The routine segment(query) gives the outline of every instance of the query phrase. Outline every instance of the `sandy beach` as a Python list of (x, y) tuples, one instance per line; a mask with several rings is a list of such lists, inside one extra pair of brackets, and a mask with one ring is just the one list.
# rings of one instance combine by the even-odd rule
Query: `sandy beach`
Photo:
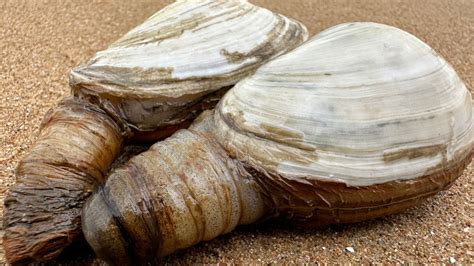
[[(15, 182), (14, 169), (35, 140), (43, 115), (63, 97), (69, 95), (68, 74), (70, 69), (87, 60), (96, 52), (105, 48), (116, 39), (171, 1), (149, 0), (0, 0), (0, 146), (0, 218), (3, 217), (3, 201), (7, 191)], [(332, 263), (409, 263), (443, 263), (456, 262), (466, 264), (474, 264), (474, 167), (472, 163), (450, 190), (440, 193), (419, 206), (401, 214), (362, 223), (311, 230), (291, 228), (280, 222), (271, 222), (239, 228), (231, 233), (165, 258), (165, 262), (171, 264), (214, 263)], [(332, 0), (255, 0), (251, 2), (301, 21), (306, 25), (312, 35), (336, 24), (353, 21), (370, 21), (392, 25), (412, 33), (427, 43), (452, 64), (472, 93), (474, 83), (474, 0)], [(87, 255), (84, 264), (102, 264)], [(0, 247), (0, 263), (4, 262), (3, 248)], [(3, 237), (3, 226), (0, 231)]]

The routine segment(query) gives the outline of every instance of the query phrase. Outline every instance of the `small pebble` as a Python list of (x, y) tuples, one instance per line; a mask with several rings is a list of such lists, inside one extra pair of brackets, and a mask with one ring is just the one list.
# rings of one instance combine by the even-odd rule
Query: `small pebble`
[(452, 264), (456, 263), (456, 259), (453, 257), (449, 257), (449, 263)]
[(346, 251), (351, 252), (349, 253), (354, 253), (355, 251), (353, 247), (346, 247)]

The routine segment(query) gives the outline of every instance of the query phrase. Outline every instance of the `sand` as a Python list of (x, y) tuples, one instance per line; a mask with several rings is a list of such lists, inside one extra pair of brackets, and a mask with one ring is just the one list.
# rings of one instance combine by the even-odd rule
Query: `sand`
[[(73, 67), (86, 60), (170, 1), (142, 0), (129, 1), (111, 0), (58, 0), (54, 1), (38, 0), (0, 0), (0, 152), (0, 200), (2, 204), (7, 189), (15, 183), (14, 170), (19, 160), (35, 140), (41, 120), (46, 111), (69, 93), (67, 72)], [(317, 230), (307, 230), (287, 227), (284, 223), (272, 222), (240, 228), (229, 234), (166, 258), (166, 262), (174, 264), (232, 262), (255, 263), (285, 262), (289, 263), (314, 262), (328, 263), (363, 262), (437, 262), (448, 263), (450, 258), (462, 263), (474, 263), (474, 169), (472, 164), (450, 190), (441, 193), (417, 207), (398, 215), (353, 225), (338, 226)], [(314, 0), (256, 0), (252, 2), (300, 20), (306, 24), (312, 34), (339, 23), (353, 21), (373, 21), (397, 26), (414, 34), (429, 44), (452, 64), (472, 91), (474, 84), (474, 1), (470, 0), (382, 0), (338, 1)], [(5, 259), (0, 248), (0, 263)], [(346, 247), (352, 247), (354, 252), (350, 253)]]

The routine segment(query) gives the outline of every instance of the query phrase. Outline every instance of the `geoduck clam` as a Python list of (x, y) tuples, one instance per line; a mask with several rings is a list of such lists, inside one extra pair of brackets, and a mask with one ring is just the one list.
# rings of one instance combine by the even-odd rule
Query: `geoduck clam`
[(153, 134), (154, 130), (162, 137), (173, 132), (183, 123), (186, 127), (202, 110), (212, 109), (227, 89), (256, 70), (262, 64), (272, 58), (291, 50), (307, 39), (307, 31), (302, 24), (241, 0), (223, 1), (211, 1), (181, 0), (162, 10), (128, 33), (104, 51), (100, 52), (86, 64), (71, 71), (71, 86), (75, 96), (99, 104), (127, 127), (135, 131)]
[(261, 65), (272, 58), (293, 49), (307, 39), (307, 31), (302, 24), (242, 0), (210, 1), (180, 0), (168, 6), (128, 33), (104, 51), (98, 52), (91, 61), (73, 70), (69, 76), (73, 97), (65, 100), (47, 114), (43, 122), (39, 139), (18, 166), (16, 186), (12, 187), (5, 201), (5, 213), (4, 220), (5, 232), (4, 243), (7, 259), (10, 263), (48, 260), (56, 256), (81, 234), (80, 215), (83, 203), (99, 184), (104, 182), (110, 167), (120, 154), (125, 141), (131, 138), (152, 141), (166, 137), (178, 129), (185, 127), (203, 110), (213, 108), (225, 91), (242, 78), (251, 74)]
[(105, 185), (90, 198), (84, 209), (82, 219), (84, 235), (99, 256), (109, 262), (131, 263), (146, 262), (229, 232), (237, 226), (279, 215), (299, 224), (310, 226), (356, 222), (399, 212), (450, 186), (472, 160), (473, 150), (472, 104), (471, 95), (451, 66), (427, 45), (412, 35), (394, 27), (372, 23), (352, 23), (335, 26), (319, 34), (293, 51), (273, 60), (260, 68), (255, 74), (240, 82), (225, 95), (215, 110), (203, 113), (189, 129), (179, 131), (169, 138), (152, 146), (149, 150), (133, 158), (122, 167), (112, 172)]

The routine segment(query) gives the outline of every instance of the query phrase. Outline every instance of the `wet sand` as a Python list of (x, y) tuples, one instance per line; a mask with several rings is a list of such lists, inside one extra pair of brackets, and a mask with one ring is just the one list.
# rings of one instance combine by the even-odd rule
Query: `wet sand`
[[(14, 171), (17, 164), (36, 138), (43, 115), (63, 97), (69, 94), (67, 73), (73, 67), (87, 60), (97, 51), (103, 49), (120, 36), (171, 1), (143, 0), (130, 1), (108, 0), (70, 0), (66, 1), (26, 0), (0, 0), (0, 145), (0, 202), (2, 206), (5, 193), (15, 182)], [(240, 228), (233, 232), (166, 258), (165, 262), (176, 264), (228, 262), (239, 263), (294, 263), (315, 262), (328, 263), (393, 262), (397, 263), (416, 262), (449, 262), (450, 257), (461, 263), (474, 263), (474, 169), (472, 164), (450, 190), (440, 193), (419, 206), (401, 214), (362, 223), (316, 230), (289, 228), (284, 223), (272, 222)], [(256, 0), (250, 1), (297, 19), (307, 25), (312, 35), (338, 23), (354, 21), (372, 21), (396, 26), (414, 34), (426, 42), (453, 65), (471, 91), (474, 85), (474, 0), (362, 0), (358, 1), (346, 0), (329, 1), (321, 0)], [(3, 251), (0, 247), (0, 262), (4, 261)], [(347, 247), (353, 247), (353, 253), (347, 251)]]

